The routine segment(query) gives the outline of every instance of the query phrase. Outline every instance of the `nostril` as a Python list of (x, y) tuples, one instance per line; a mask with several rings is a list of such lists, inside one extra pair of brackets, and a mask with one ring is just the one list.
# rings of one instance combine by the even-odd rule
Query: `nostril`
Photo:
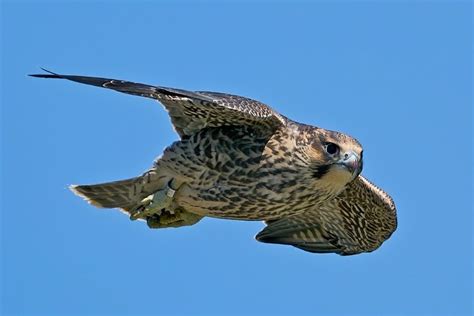
[(348, 159), (349, 155), (346, 153), (344, 156), (345, 159)]

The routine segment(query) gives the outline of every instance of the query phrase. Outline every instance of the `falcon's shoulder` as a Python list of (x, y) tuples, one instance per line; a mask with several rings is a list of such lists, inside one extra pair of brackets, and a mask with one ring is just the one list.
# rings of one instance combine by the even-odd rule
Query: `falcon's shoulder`
[(396, 208), (392, 198), (382, 190), (360, 175), (358, 178), (351, 182), (345, 190), (335, 198), (304, 213), (280, 219), (269, 223), (256, 237), (258, 241), (292, 245), (309, 252), (326, 253), (337, 253), (343, 255), (348, 255), (372, 251), (378, 248), (386, 240), (390, 237), (397, 227)]

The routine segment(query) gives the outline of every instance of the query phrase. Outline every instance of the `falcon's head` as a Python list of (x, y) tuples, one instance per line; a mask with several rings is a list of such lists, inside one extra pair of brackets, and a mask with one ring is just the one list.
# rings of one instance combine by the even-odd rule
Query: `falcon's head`
[(311, 160), (310, 167), (313, 173), (314, 178), (323, 186), (327, 187), (328, 190), (339, 193), (345, 186), (345, 185), (353, 180), (361, 173), (363, 165), (362, 155), (363, 151), (361, 144), (355, 139), (342, 133), (321, 129), (317, 129), (311, 143), (309, 152)]

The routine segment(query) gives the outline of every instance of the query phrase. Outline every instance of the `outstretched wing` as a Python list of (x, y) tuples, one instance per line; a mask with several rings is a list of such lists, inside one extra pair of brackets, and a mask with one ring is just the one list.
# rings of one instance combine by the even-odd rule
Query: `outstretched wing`
[(258, 128), (274, 130), (286, 122), (285, 118), (265, 104), (248, 98), (221, 93), (209, 92), (194, 92), (178, 89), (143, 84), (120, 80), (103, 78), (68, 75), (61, 75), (45, 70), (49, 74), (35, 74), (29, 76), (45, 78), (65, 79), (85, 84), (111, 89), (120, 92), (155, 99), (161, 102), (169, 113), (173, 125), (181, 137), (191, 135), (200, 130), (207, 127), (216, 127), (228, 125), (248, 125)]
[(256, 237), (257, 241), (291, 245), (306, 251), (320, 253), (337, 253), (343, 255), (349, 255), (376, 250), (395, 230), (397, 225), (396, 210), (394, 203), (390, 196), (360, 175), (356, 180), (350, 183), (346, 189), (334, 199), (307, 212), (270, 222)]

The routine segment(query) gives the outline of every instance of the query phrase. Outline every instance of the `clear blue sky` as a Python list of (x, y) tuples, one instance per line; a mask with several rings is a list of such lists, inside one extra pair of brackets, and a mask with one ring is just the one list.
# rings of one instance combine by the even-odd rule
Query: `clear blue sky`
[[(6, 315), (322, 315), (465, 315), (472, 313), (472, 76), (472, 8), (468, 2), (441, 1), (359, 2), (332, 2), (264, 4), (205, 2), (201, 4), (136, 2), (43, 2), (3, 1), (2, 6), (2, 312)], [(96, 75), (190, 89), (229, 92), (262, 100), (295, 120), (349, 133), (359, 139), (365, 149), (364, 174), (392, 195), (398, 207), (399, 227), (390, 240), (374, 253), (348, 257), (309, 254), (291, 247), (257, 243), (252, 237), (263, 227), (262, 223), (206, 219), (193, 227), (164, 230), (149, 230), (144, 223), (132, 222), (120, 212), (94, 209), (66, 190), (69, 183), (94, 183), (131, 177), (145, 171), (168, 144), (177, 138), (165, 111), (153, 101), (69, 82), (29, 78), (26, 74), (40, 72), (39, 66), (67, 74)]]

